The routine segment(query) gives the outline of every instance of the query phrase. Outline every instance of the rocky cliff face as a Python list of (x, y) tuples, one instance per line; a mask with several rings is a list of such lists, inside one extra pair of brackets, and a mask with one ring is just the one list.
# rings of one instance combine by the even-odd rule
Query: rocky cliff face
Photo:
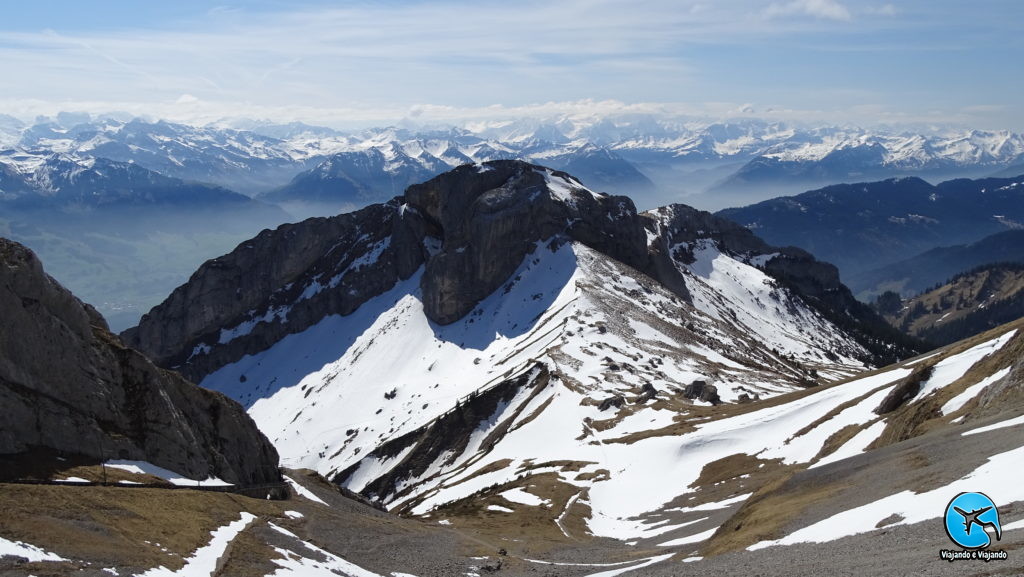
[(238, 404), (217, 393), (198, 388), (175, 374), (156, 367), (140, 353), (123, 346), (109, 331), (99, 315), (44, 273), (40, 262), (31, 251), (12, 241), (0, 238), (0, 317), (5, 325), (0, 333), (0, 402), (4, 415), (0, 435), (0, 453), (9, 456), (45, 449), (102, 460), (117, 459), (143, 460), (198, 480), (213, 476), (237, 484), (252, 484), (279, 480), (277, 453)]
[(121, 334), (125, 343), (146, 353), (159, 365), (179, 369), (185, 376), (197, 381), (201, 376), (223, 364), (259, 350), (330, 315), (350, 313), (368, 299), (390, 288), (398, 279), (410, 276), (423, 262), (422, 221), (414, 211), (405, 211), (395, 201), (331, 218), (313, 218), (298, 224), (289, 224), (262, 233), (224, 256), (205, 262), (192, 278), (141, 319), (140, 325)]
[(352, 213), (329, 218), (316, 218), (264, 232), (227, 255), (207, 262), (181, 287), (122, 336), (127, 344), (147, 353), (161, 365), (177, 369), (196, 382), (221, 367), (264, 350), (289, 335), (299, 333), (330, 315), (347, 315), (423, 268), (420, 286), (425, 315), (437, 325), (448, 325), (465, 316), (485, 297), (501, 287), (539, 243), (579, 242), (654, 279), (684, 301), (691, 299), (677, 263), (686, 261), (685, 252), (703, 238), (730, 253), (758, 260), (758, 266), (792, 286), (797, 294), (856, 329), (865, 322), (882, 322), (868, 308), (851, 310), (854, 299), (840, 282), (835, 268), (798, 249), (774, 249), (743, 227), (722, 218), (681, 205), (639, 214), (630, 198), (591, 192), (569, 174), (518, 161), (498, 161), (464, 166), (407, 189), (405, 196)]
[(428, 261), (422, 285), (427, 316), (441, 324), (449, 324), (469, 312), (479, 301), (499, 287), (533, 249), (536, 242), (562, 234), (645, 272), (652, 269), (641, 219), (631, 200), (625, 197), (591, 193), (568, 174), (516, 161), (499, 161), (482, 165), (465, 165), (420, 185), (411, 186), (406, 192), (406, 202), (424, 215), (431, 231), (443, 240), (442, 251)]

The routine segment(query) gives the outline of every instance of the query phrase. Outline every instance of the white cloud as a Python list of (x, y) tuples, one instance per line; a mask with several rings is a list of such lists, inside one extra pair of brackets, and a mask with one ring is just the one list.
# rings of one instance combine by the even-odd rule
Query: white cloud
[(556, 121), (561, 119), (628, 118), (647, 117), (685, 123), (757, 118), (803, 126), (851, 126), (872, 127), (965, 126), (975, 128), (1004, 129), (1008, 127), (992, 123), (992, 114), (1001, 111), (997, 105), (979, 105), (953, 109), (932, 109), (909, 113), (880, 105), (866, 104), (857, 106), (814, 109), (736, 102), (624, 102), (617, 100), (552, 101), (518, 106), (491, 105), (475, 107), (428, 104), (418, 104), (407, 107), (370, 106), (356, 107), (271, 106), (242, 102), (212, 102), (199, 99), (183, 103), (173, 100), (159, 103), (115, 101), (55, 101), (0, 99), (0, 110), (26, 121), (42, 116), (54, 117), (58, 112), (72, 110), (100, 115), (113, 113), (120, 118), (136, 116), (151, 120), (164, 119), (169, 121), (195, 125), (231, 123), (233, 119), (259, 119), (282, 123), (297, 121), (343, 129), (356, 129), (378, 126), (398, 125), (428, 127), (453, 126), (480, 127), (517, 120)]
[(783, 3), (773, 3), (764, 10), (765, 17), (772, 18), (781, 16), (796, 15), (812, 16), (816, 18), (839, 21), (848, 21), (852, 19), (850, 11), (842, 4), (834, 0), (793, 0)]

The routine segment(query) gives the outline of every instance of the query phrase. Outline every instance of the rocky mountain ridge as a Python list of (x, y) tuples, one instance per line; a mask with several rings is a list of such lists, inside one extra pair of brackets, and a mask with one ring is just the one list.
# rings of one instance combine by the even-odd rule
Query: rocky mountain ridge
[(197, 381), (222, 366), (261, 351), (289, 334), (299, 333), (332, 314), (347, 315), (425, 266), (419, 281), (426, 317), (443, 326), (464, 317), (484, 298), (505, 283), (520, 264), (544, 242), (553, 250), (566, 241), (579, 242), (652, 278), (684, 300), (691, 298), (676, 262), (694, 262), (693, 249), (710, 242), (723, 251), (759, 261), (765, 272), (800, 295), (811, 307), (844, 326), (869, 351), (863, 360), (875, 362), (911, 351), (907, 342), (893, 350), (894, 334), (875, 334), (882, 322), (867, 306), (859, 305), (839, 282), (837, 270), (798, 249), (775, 249), (733, 223), (681, 205), (638, 214), (629, 198), (590, 192), (570, 175), (517, 161), (497, 161), (476, 165), (467, 165), (408, 189), (404, 197), (332, 218), (310, 220), (263, 233), (223, 257), (207, 262), (190, 280), (121, 337), (165, 366), (174, 367)]
[(141, 354), (122, 345), (91, 306), (83, 304), (46, 274), (34, 253), (16, 243), (0, 238), (0, 314), (5, 322), (0, 337), (0, 395), (5, 416), (0, 441), (0, 452), (5, 460), (4, 476), (16, 476), (24, 468), (43, 467), (48, 451), (59, 456), (84, 458), (96, 464), (110, 460), (144, 461), (199, 481), (214, 477), (231, 484), (248, 485), (279, 481), (277, 452), (238, 404), (220, 394), (196, 387), (176, 374), (156, 367)]
[[(797, 249), (776, 249), (732, 222), (679, 204), (639, 214), (629, 199), (590, 191), (568, 174), (517, 161), (496, 161), (461, 167), (408, 189), (402, 198), (330, 219), (316, 219), (266, 232), (204, 267), (122, 338), (209, 387), (243, 402), (291, 467), (309, 468), (396, 511), (420, 517), (462, 501), (478, 481), (462, 484), (463, 474), (504, 484), (522, 474), (567, 499), (578, 474), (591, 492), (578, 498), (594, 511), (585, 530), (603, 536), (633, 534), (636, 515), (653, 515), (657, 506), (681, 493), (667, 486), (627, 505), (609, 497), (636, 482), (640, 470), (624, 473), (618, 459), (651, 431), (686, 430), (686, 415), (742, 406), (845, 378), (886, 357), (914, 354), (912, 348), (875, 330), (880, 318), (856, 304), (834, 268)], [(480, 458), (508, 453), (511, 464), (473, 473)], [(549, 441), (544, 451), (522, 450), (524, 426), (533, 440), (540, 430)], [(556, 462), (533, 473), (529, 462)], [(601, 457), (591, 445), (616, 446)]]

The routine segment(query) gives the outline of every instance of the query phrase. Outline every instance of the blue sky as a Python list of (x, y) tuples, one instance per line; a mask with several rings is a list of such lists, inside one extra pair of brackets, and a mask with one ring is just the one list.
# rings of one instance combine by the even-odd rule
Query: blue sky
[(1018, 0), (959, 1), (843, 0), (652, 0), (646, 1), (592, 0), (473, 2), (448, 1), (300, 2), (82, 2), (38, 0), (6, 7), (0, 29), (0, 112), (26, 117), (69, 109), (128, 112), (200, 123), (229, 115), (304, 121), (341, 126), (395, 122), (406, 117), (441, 122), (480, 118), (633, 111), (713, 117), (755, 116), (813, 123), (860, 124), (949, 124), (1024, 131), (1024, 114), (1019, 103), (1024, 85), (1024, 43), (1017, 29), (1024, 20), (1024, 4)]

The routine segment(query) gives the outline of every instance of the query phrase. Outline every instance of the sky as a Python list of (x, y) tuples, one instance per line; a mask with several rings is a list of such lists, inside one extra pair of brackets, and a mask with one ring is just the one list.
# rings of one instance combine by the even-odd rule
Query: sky
[(817, 124), (861, 125), (948, 125), (1023, 131), (1024, 42), (1018, 28), (1024, 20), (1024, 3), (1017, 0), (658, 0), (436, 1), (398, 0), (311, 2), (259, 1), (230, 3), (183, 0), (172, 2), (34, 0), (7, 4), (0, 25), (0, 112), (27, 120), (62, 110), (115, 111), (198, 124), (233, 117), (306, 122), (343, 128), (402, 122), (460, 123), (468, 120), (634, 112), (719, 119), (747, 116)]

